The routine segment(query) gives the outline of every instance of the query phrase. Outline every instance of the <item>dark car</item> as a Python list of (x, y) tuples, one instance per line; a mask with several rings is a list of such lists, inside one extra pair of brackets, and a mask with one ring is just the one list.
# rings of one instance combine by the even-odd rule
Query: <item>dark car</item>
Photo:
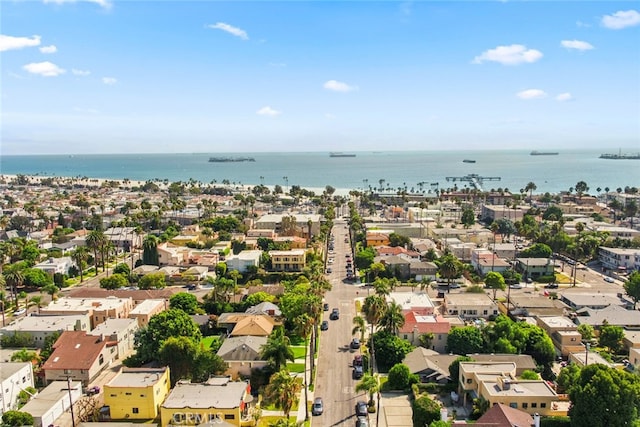
[(329, 323), (325, 320), (323, 321), (322, 321), (320, 329), (323, 331), (328, 330), (329, 326)]
[(328, 311), (329, 309), (329, 305), (328, 303), (324, 303), (323, 306), (323, 311)]
[(357, 417), (367, 417), (368, 413), (367, 403), (363, 401), (358, 401), (355, 406), (355, 413)]
[(334, 307), (330, 315), (330, 320), (338, 320), (339, 318), (339, 309)]
[(545, 286), (546, 289), (556, 289), (560, 286), (556, 283), (550, 283)]
[(314, 400), (312, 408), (312, 415), (320, 415), (322, 414), (324, 409), (323, 404), (323, 399), (318, 397), (314, 399)]
[(350, 348), (352, 349), (356, 349), (360, 348), (361, 344), (359, 338), (353, 338), (350, 344)]
[(86, 390), (86, 394), (90, 396), (93, 395), (99, 394), (100, 392), (100, 387), (98, 386), (95, 386), (91, 387)]
[(354, 379), (359, 379), (363, 377), (364, 373), (364, 371), (363, 366), (359, 365), (361, 366), (355, 365), (357, 366), (354, 366), (352, 375)]

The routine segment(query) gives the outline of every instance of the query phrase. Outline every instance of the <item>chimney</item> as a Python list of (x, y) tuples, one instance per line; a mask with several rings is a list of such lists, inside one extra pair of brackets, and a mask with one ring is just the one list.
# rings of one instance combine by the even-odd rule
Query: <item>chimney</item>
[(533, 417), (534, 421), (534, 427), (540, 427), (540, 420), (541, 418), (539, 414), (537, 413), (535, 413)]

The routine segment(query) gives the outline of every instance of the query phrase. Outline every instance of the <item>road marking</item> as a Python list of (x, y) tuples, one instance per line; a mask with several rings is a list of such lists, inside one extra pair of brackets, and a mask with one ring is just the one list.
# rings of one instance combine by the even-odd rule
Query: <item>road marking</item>
[(343, 394), (347, 394), (352, 395), (354, 393), (354, 389), (353, 386), (347, 386), (343, 387)]

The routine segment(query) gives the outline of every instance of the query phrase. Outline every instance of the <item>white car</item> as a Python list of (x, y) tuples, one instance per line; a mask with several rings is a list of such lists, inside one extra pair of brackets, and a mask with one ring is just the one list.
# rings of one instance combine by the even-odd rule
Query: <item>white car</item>
[(16, 310), (13, 314), (14, 316), (18, 316), (26, 313), (26, 309), (24, 308), (23, 308)]
[(615, 283), (615, 281), (612, 277), (606, 276), (604, 276), (604, 281), (608, 282), (609, 283)]

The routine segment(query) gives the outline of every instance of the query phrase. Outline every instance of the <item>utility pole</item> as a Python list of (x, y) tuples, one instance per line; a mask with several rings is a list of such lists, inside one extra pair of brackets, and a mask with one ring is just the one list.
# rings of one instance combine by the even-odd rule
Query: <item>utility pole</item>
[(72, 427), (76, 427), (73, 406), (73, 402), (71, 388), (71, 377), (67, 375), (67, 381), (69, 398), (70, 410), (72, 421)]

